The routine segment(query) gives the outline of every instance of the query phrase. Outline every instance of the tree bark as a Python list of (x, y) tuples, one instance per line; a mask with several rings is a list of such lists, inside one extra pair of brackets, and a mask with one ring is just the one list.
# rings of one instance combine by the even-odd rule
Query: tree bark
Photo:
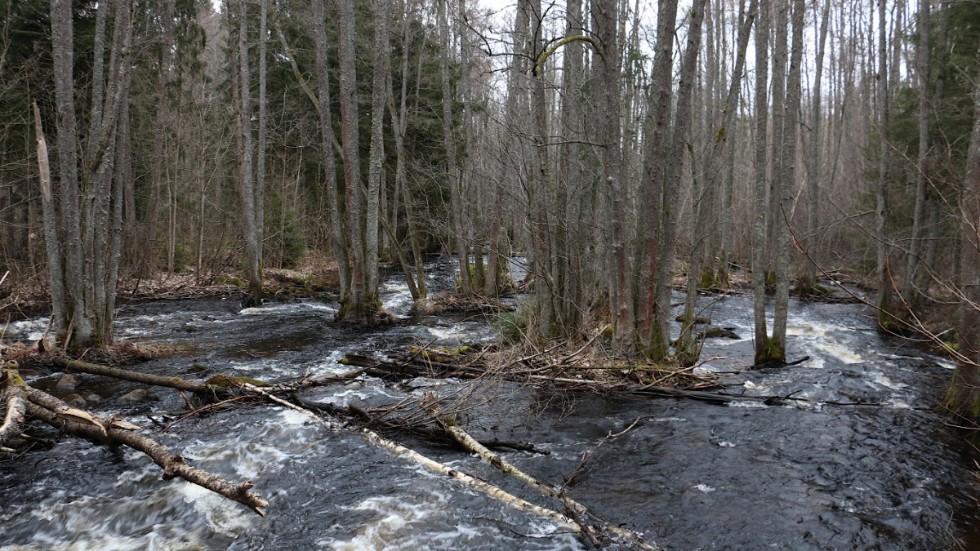
[(254, 306), (260, 304), (262, 299), (262, 285), (260, 271), (261, 245), (258, 226), (261, 222), (256, 219), (256, 179), (253, 166), (254, 150), (252, 127), (251, 75), (250, 70), (247, 25), (248, 17), (246, 0), (239, 0), (239, 33), (238, 40), (239, 52), (239, 120), (241, 140), (241, 168), (239, 189), (241, 198), (242, 212), (247, 254), (247, 275), (249, 283), (249, 295), (246, 301), (246, 306)]
[(383, 174), (383, 163), (385, 154), (383, 130), (390, 69), (390, 39), (388, 30), (390, 15), (390, 0), (376, 0), (375, 5), (374, 29), (375, 35), (375, 50), (372, 83), (372, 102), (370, 150), (365, 238), (366, 243), (365, 254), (366, 287), (369, 295), (374, 293), (373, 301), (377, 301), (376, 295), (378, 286), (380, 191), (385, 185)]
[(915, 194), (912, 231), (909, 243), (906, 270), (903, 289), (905, 302), (914, 308), (918, 306), (920, 294), (917, 274), (921, 260), (923, 245), (922, 237), (926, 203), (927, 174), (930, 143), (931, 96), (930, 51), (931, 0), (920, 0), (918, 16), (918, 45), (916, 51), (916, 67), (919, 99), (918, 104), (918, 149)]
[[(961, 218), (960, 291), (959, 349), (960, 361), (955, 371), (947, 402), (954, 411), (973, 421), (980, 421), (980, 68), (974, 79), (973, 99), (973, 122), (963, 187), (960, 199)], [(980, 47), (976, 57), (980, 67)]]
[(804, 269), (799, 288), (805, 292), (812, 292), (816, 287), (817, 257), (818, 252), (817, 248), (820, 219), (821, 151), (822, 146), (820, 128), (823, 122), (822, 105), (822, 83), (826, 42), (830, 10), (830, 2), (824, 5), (820, 21), (815, 67), (810, 123), (809, 150), (807, 173), (807, 183), (808, 199), (806, 244), (807, 248), (807, 257), (804, 261)]
[(753, 303), (755, 352), (756, 360), (764, 357), (769, 338), (766, 316), (766, 281), (767, 215), (768, 207), (767, 194), (769, 181), (767, 171), (768, 127), (768, 62), (770, 17), (768, 0), (759, 0), (759, 15), (756, 20), (755, 41), (755, 154), (754, 225), (752, 252)]
[(659, 253), (663, 250), (667, 219), (663, 216), (664, 206), (668, 156), (667, 151), (669, 128), (673, 63), (674, 32), (678, 7), (677, 0), (665, 0), (658, 12), (658, 28), (651, 87), (651, 101), (647, 110), (645, 158), (642, 196), (644, 212), (649, 216), (647, 225), (654, 229), (637, 228), (637, 235), (646, 236), (642, 252), (643, 261), (639, 287), (644, 296), (641, 302), (641, 331), (648, 339), (645, 348), (645, 354), (656, 362), (668, 357), (669, 350), (671, 314), (669, 284), (673, 269)]
[(350, 262), (344, 235), (337, 180), (333, 127), (328, 61), (329, 57), (323, 0), (312, 0), (316, 72), (318, 89), (316, 100), (321, 139), (320, 146), (323, 162), (328, 209), (330, 214), (330, 243), (338, 268), (340, 284), (340, 298), (342, 303), (348, 302), (351, 289)]
[(254, 485), (251, 481), (236, 484), (187, 464), (181, 456), (171, 452), (164, 446), (130, 428), (120, 428), (128, 426), (110, 419), (101, 418), (71, 408), (60, 400), (35, 389), (27, 388), (27, 395), (30, 400), (26, 405), (27, 413), (68, 434), (82, 437), (103, 445), (122, 444), (144, 453), (163, 469), (165, 480), (178, 477), (245, 505), (260, 516), (264, 516), (269, 505), (267, 501), (250, 490)]

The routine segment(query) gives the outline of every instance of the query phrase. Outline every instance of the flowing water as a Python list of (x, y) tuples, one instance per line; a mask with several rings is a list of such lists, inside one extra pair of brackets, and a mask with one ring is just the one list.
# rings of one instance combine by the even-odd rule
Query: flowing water
[[(700, 371), (718, 371), (729, 392), (804, 399), (777, 406), (725, 407), (689, 400), (589, 396), (498, 386), (460, 420), (475, 437), (529, 442), (551, 453), (509, 452), (503, 455), (541, 480), (557, 483), (577, 469), (584, 452), (593, 452), (568, 492), (598, 516), (637, 531), (668, 549), (980, 549), (980, 514), (973, 460), (959, 434), (934, 409), (950, 377), (950, 363), (879, 338), (861, 306), (793, 303), (790, 321), (791, 356), (811, 358), (798, 366), (775, 370), (746, 371), (752, 353), (750, 297), (704, 298), (704, 310), (719, 325), (734, 327), (740, 340), (707, 340)], [(271, 504), (267, 518), (260, 518), (239, 505), (180, 480), (162, 481), (159, 469), (139, 452), (113, 452), (77, 439), (61, 439), (52, 451), (31, 453), (0, 464), (0, 549), (289, 549), (581, 549), (581, 543), (560, 527), (510, 508), (371, 445), (354, 431), (328, 431), (296, 411), (267, 406), (246, 406), (184, 420), (165, 433), (150, 433), (196, 465), (235, 480), (251, 479)], [(337, 304), (308, 301), (246, 309), (227, 299), (131, 305), (120, 309), (117, 334), (129, 340), (188, 346), (189, 353), (141, 366), (147, 371), (201, 377), (221, 372), (274, 380), (341, 373), (348, 369), (337, 361), (347, 352), (384, 352), (415, 343), (452, 344), (493, 341), (497, 336), (484, 317), (426, 317), (379, 331), (353, 331), (332, 323)], [(115, 412), (140, 425), (179, 412), (183, 402), (174, 391), (152, 388), (153, 399), (129, 405), (118, 399), (138, 386), (83, 376), (75, 392), (90, 400), (89, 407)], [(367, 378), (305, 393), (308, 401), (384, 405), (427, 390), (447, 395), (464, 385), (457, 381), (417, 380), (407, 387)], [(466, 453), (411, 440), (420, 452), (525, 497), (541, 501)], [(395, 276), (384, 285), (384, 304), (399, 316), (406, 316), (411, 300)], [(47, 320), (34, 320), (9, 326), (7, 339), (37, 337)], [(433, 265), (433, 289), (446, 289), (452, 280), (450, 267)], [(36, 373), (33, 383), (51, 389), (59, 374)], [(607, 434), (621, 431), (639, 418), (633, 429), (596, 447)]]

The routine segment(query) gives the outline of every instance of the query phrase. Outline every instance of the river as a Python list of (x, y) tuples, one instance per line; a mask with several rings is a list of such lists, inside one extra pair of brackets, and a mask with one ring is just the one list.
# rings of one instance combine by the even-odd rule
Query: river
[[(790, 356), (811, 358), (800, 365), (778, 370), (747, 371), (752, 356), (750, 296), (704, 297), (702, 310), (719, 325), (734, 327), (740, 340), (707, 340), (700, 371), (719, 373), (727, 392), (802, 398), (787, 405), (726, 407), (689, 400), (574, 395), (502, 385), (480, 391), (481, 399), (460, 420), (474, 436), (531, 442), (549, 455), (509, 451), (505, 457), (541, 480), (559, 484), (606, 435), (637, 425), (597, 449), (568, 492), (598, 516), (630, 528), (668, 549), (980, 549), (980, 511), (974, 461), (960, 433), (935, 409), (951, 376), (951, 363), (876, 335), (863, 305), (791, 303)], [(243, 507), (181, 480), (162, 481), (159, 469), (139, 452), (114, 453), (78, 439), (61, 439), (50, 452), (34, 452), (0, 463), (0, 546), (1, 550), (382, 549), (560, 550), (585, 548), (563, 528), (503, 505), (375, 447), (354, 431), (329, 431), (293, 410), (262, 405), (240, 407), (184, 420), (165, 433), (151, 433), (197, 466), (236, 480), (251, 479), (272, 505), (263, 519)], [(332, 322), (338, 304), (303, 301), (243, 309), (231, 299), (156, 302), (119, 308), (117, 336), (137, 342), (168, 343), (182, 351), (175, 357), (151, 361), (139, 369), (201, 377), (221, 372), (275, 380), (346, 372), (338, 360), (347, 352), (384, 352), (419, 343), (455, 345), (497, 339), (490, 323), (482, 316), (430, 316), (380, 330), (353, 331)], [(151, 428), (147, 417), (175, 416), (183, 405), (176, 392), (152, 388), (153, 400), (126, 405), (118, 399), (138, 386), (83, 376), (75, 392), (92, 399), (90, 406)], [(427, 390), (449, 395), (465, 383), (424, 378), (404, 387), (364, 376), (353, 383), (306, 391), (305, 399), (342, 404), (388, 404)], [(540, 500), (467, 453), (418, 441), (405, 440), (418, 451), (530, 499)], [(398, 316), (406, 317), (410, 302), (405, 286), (394, 275), (383, 285), (384, 304)], [(27, 339), (44, 330), (46, 319), (11, 323), (6, 339)], [(432, 289), (449, 288), (452, 272), (445, 263), (432, 267)], [(60, 374), (35, 373), (32, 383), (50, 389)]]

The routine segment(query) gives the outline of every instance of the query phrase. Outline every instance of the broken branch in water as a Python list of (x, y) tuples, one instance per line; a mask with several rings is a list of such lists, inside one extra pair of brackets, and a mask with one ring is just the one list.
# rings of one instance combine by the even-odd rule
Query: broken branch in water
[[(628, 543), (632, 549), (655, 550), (659, 548), (645, 542), (637, 534), (607, 522), (599, 521), (598, 529), (583, 520), (588, 513), (588, 509), (562, 491), (540, 481), (525, 472), (499, 455), (495, 454), (484, 446), (458, 425), (455, 419), (444, 415), (434, 394), (426, 392), (422, 405), (435, 421), (462, 446), (469, 451), (476, 454), (503, 473), (512, 477), (545, 496), (559, 500), (564, 505), (569, 516), (576, 521), (580, 528), (579, 532), (594, 546), (599, 546), (599, 536), (604, 534), (596, 532), (606, 532)], [(638, 418), (629, 428), (615, 435), (610, 434), (603, 441), (626, 432), (638, 423)]]
[(39, 390), (26, 387), (25, 392), (28, 399), (26, 410), (28, 414), (68, 434), (85, 438), (102, 445), (124, 445), (144, 453), (163, 469), (163, 478), (168, 479), (178, 477), (247, 506), (255, 513), (264, 516), (269, 503), (251, 490), (254, 486), (252, 482), (233, 483), (206, 471), (188, 465), (182, 457), (169, 451), (166, 447), (152, 439), (137, 433), (139, 427), (118, 419), (95, 416), (88, 412), (71, 407), (57, 398)]

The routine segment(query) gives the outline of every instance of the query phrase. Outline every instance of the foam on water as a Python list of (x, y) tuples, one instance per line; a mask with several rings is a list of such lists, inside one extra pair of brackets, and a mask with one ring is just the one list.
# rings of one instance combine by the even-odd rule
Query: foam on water
[(815, 348), (840, 361), (846, 364), (855, 364), (863, 362), (864, 360), (862, 356), (854, 352), (845, 349), (839, 346), (835, 343), (831, 343), (820, 343), (815, 346)]
[(335, 314), (338, 309), (334, 306), (318, 302), (311, 302), (301, 301), (303, 302), (281, 303), (277, 303), (255, 307), (243, 308), (239, 313), (243, 315), (260, 315), (279, 316), (285, 314), (311, 312), (315, 312), (327, 314)]
[(357, 511), (368, 511), (376, 513), (376, 518), (360, 526), (356, 535), (347, 541), (330, 541), (321, 543), (333, 550), (353, 551), (361, 551), (387, 549), (407, 549), (412, 547), (404, 547), (405, 539), (409, 539), (411, 544), (418, 544), (415, 540), (416, 533), (424, 529), (425, 519), (435, 512), (445, 508), (446, 497), (437, 493), (432, 493), (429, 501), (408, 502), (395, 496), (374, 496), (366, 499), (350, 509)]
[(28, 320), (23, 320), (10, 323), (6, 328), (4, 339), (8, 341), (25, 340), (31, 342), (39, 341), (43, 336), (48, 327), (49, 318), (45, 317)]
[(900, 390), (905, 388), (909, 385), (902, 383), (893, 381), (886, 376), (883, 372), (877, 371), (870, 372), (870, 377), (872, 382), (892, 390)]

